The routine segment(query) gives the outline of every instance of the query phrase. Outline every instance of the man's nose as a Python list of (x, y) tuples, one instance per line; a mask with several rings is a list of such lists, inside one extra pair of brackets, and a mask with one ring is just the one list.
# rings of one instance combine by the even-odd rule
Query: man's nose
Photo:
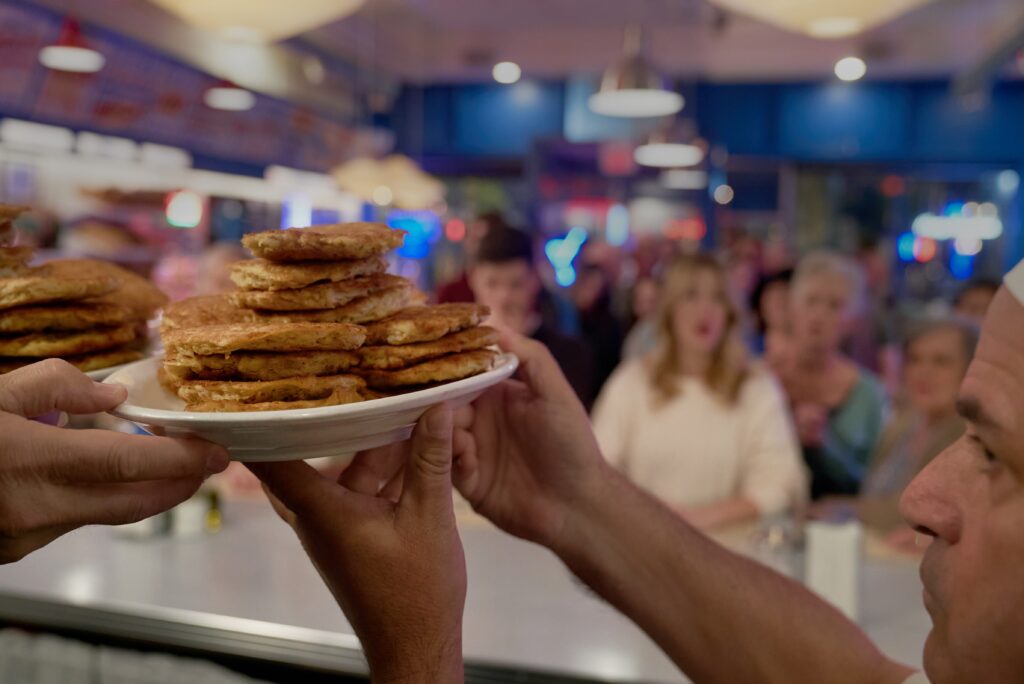
[(955, 493), (968, 484), (962, 480), (969, 475), (958, 467), (958, 459), (963, 457), (963, 438), (938, 456), (914, 478), (904, 491), (900, 500), (900, 512), (909, 525), (920, 533), (939, 538), (953, 545), (959, 540), (962, 524), (959, 502)]

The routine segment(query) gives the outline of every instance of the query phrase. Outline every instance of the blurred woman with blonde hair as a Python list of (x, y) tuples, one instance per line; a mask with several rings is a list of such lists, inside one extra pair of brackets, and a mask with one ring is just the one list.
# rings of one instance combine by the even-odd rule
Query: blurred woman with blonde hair
[(742, 341), (740, 313), (729, 294), (725, 271), (715, 260), (704, 255), (679, 258), (667, 271), (655, 319), (659, 339), (657, 350), (644, 358), (627, 361), (615, 371), (598, 400), (593, 418), (595, 432), (606, 459), (638, 484), (658, 496), (695, 525), (708, 529), (786, 510), (806, 497), (806, 484), (797, 441), (787, 413), (785, 399), (770, 372), (750, 361)]

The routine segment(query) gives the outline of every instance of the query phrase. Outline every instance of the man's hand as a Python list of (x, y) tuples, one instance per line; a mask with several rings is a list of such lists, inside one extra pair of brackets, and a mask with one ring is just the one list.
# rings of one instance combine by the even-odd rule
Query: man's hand
[(250, 469), (263, 481), (276, 510), (294, 529), (360, 639), (375, 682), (462, 682), (461, 628), (466, 589), (465, 559), (455, 523), (452, 496), (452, 413), (444, 406), (431, 409), (419, 422), (410, 442), (359, 454), (335, 484), (304, 462), (249, 464)]
[(113, 432), (92, 430), (67, 430), (30, 420), (57, 411), (83, 415), (108, 410), (124, 401), (127, 391), (121, 386), (96, 383), (66, 362), (54, 359), (37, 363), (0, 377), (0, 500), (0, 563), (13, 562), (70, 531), (86, 524), (124, 524), (141, 520), (166, 510), (191, 497), (206, 477), (227, 467), (228, 456), (224, 448), (201, 441), (125, 435)]
[(516, 379), (505, 382), (491, 389), (477, 400), (473, 406), (460, 409), (456, 417), (455, 448), (455, 482), (458, 489), (477, 511), (511, 534), (557, 549), (563, 539), (570, 514), (575, 511), (578, 500), (598, 484), (609, 469), (600, 453), (585, 410), (549, 352), (542, 344), (510, 333), (502, 333), (501, 348), (517, 355), (520, 361)]

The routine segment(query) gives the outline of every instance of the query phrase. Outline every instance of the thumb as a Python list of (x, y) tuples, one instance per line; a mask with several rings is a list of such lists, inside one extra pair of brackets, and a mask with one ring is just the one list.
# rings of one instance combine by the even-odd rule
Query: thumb
[(404, 478), (404, 488), (399, 504), (399, 511), (409, 506), (420, 511), (435, 511), (452, 508), (452, 484), (451, 480), (453, 415), (449, 406), (442, 404), (431, 409), (419, 420), (413, 433), (409, 458)]
[(93, 382), (90, 378), (67, 362), (57, 359), (48, 359), (16, 370), (0, 378), (0, 410), (30, 418), (35, 418), (53, 411), (63, 411), (74, 414), (84, 414), (95, 413), (111, 409), (126, 400), (127, 392), (123, 386)]

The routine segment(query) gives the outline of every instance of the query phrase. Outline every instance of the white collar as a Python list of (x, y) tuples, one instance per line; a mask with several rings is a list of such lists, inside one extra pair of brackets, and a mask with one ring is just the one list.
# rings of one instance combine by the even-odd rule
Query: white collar
[(1024, 306), (1024, 261), (1022, 261), (1004, 277), (1004, 283), (1007, 288), (1017, 299)]

